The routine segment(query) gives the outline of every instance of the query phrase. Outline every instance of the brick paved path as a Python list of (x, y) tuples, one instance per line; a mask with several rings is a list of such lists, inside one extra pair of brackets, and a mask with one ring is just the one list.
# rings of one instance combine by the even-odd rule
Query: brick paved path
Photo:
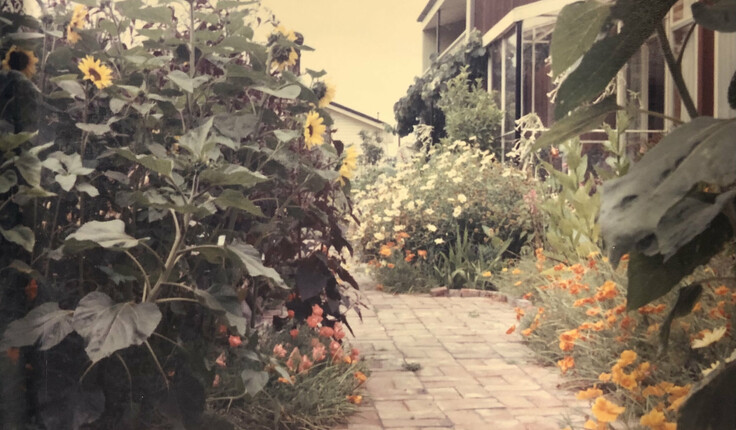
[[(580, 410), (589, 409), (589, 403), (575, 400), (573, 393), (556, 388), (562, 381), (557, 368), (545, 368), (534, 364), (532, 352), (522, 344), (518, 334), (506, 335), (505, 331), (516, 322), (512, 308), (508, 304), (495, 302), (487, 298), (431, 297), (424, 295), (391, 295), (375, 291), (365, 291), (370, 310), (364, 310), (362, 323), (355, 318), (352, 325), (356, 336), (352, 343), (360, 348), (364, 358), (370, 363), (372, 374), (367, 383), (367, 399), (347, 426), (338, 430), (415, 429), (451, 428), (458, 429), (561, 429), (565, 417), (577, 417), (574, 422), (579, 425)], [(404, 362), (421, 364), (421, 370), (414, 372), (404, 369)]]

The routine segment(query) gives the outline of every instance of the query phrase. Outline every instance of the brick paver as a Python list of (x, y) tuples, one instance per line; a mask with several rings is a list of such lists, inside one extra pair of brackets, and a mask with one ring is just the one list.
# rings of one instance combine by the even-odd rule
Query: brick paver
[[(351, 319), (356, 337), (353, 341), (369, 364), (373, 373), (366, 384), (366, 400), (348, 425), (337, 430), (418, 429), (526, 429), (541, 430), (562, 428), (567, 418), (578, 424), (589, 404), (575, 399), (573, 393), (558, 388), (562, 381), (557, 368), (545, 368), (535, 364), (532, 353), (517, 334), (506, 335), (506, 329), (516, 323), (511, 306), (480, 297), (431, 297), (424, 295), (391, 295), (376, 291), (365, 291), (364, 296), (368, 309), (362, 310), (363, 320)], [(405, 369), (412, 364), (419, 364), (421, 369), (413, 372)]]

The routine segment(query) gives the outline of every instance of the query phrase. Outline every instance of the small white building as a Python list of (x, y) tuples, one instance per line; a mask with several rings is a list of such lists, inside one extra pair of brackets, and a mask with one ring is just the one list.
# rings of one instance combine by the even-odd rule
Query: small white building
[(331, 137), (335, 140), (340, 140), (347, 146), (352, 144), (362, 153), (360, 146), (362, 141), (359, 135), (360, 131), (375, 132), (382, 140), (382, 146), (384, 153), (389, 155), (396, 154), (399, 146), (399, 138), (387, 130), (388, 124), (378, 119), (343, 105), (332, 102), (325, 108), (335, 123), (330, 127), (335, 130)]

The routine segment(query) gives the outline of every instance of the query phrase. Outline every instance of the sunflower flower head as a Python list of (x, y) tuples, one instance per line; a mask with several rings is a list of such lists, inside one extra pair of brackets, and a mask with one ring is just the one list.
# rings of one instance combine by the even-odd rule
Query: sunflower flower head
[(85, 6), (81, 5), (76, 5), (73, 10), (72, 17), (71, 17), (69, 26), (73, 28), (80, 28), (78, 29), (84, 28), (86, 18), (88, 14), (88, 10)]
[(324, 119), (316, 111), (312, 111), (307, 116), (304, 126), (304, 138), (307, 149), (311, 149), (312, 147), (322, 145), (324, 142), (324, 137), (323, 135), (326, 131), (326, 127), (324, 124)]
[(106, 66), (101, 64), (100, 60), (95, 60), (92, 56), (88, 55), (79, 62), (78, 68), (84, 75), (84, 80), (89, 80), (99, 89), (103, 89), (112, 85), (112, 70)]
[(357, 149), (352, 145), (345, 148), (345, 155), (341, 166), (339, 171), (340, 177), (340, 181), (343, 185), (346, 178), (348, 180), (353, 178), (355, 171), (357, 167), (358, 153)]
[(330, 104), (334, 99), (336, 91), (335, 86), (327, 82), (319, 81), (314, 84), (312, 89), (314, 93), (319, 100), (318, 103), (318, 107), (322, 108)]
[(7, 51), (7, 52), (2, 62), (2, 70), (16, 70), (23, 74), (28, 78), (31, 78), (36, 72), (36, 66), (38, 59), (32, 51), (25, 50), (21, 49), (14, 45)]

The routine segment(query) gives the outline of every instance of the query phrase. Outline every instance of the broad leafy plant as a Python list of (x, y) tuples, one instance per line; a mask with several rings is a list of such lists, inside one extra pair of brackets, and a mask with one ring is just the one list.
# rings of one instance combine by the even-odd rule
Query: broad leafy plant
[[(6, 390), (0, 395), (2, 427), (12, 428), (28, 418), (48, 428), (77, 428), (90, 423), (115, 423), (139, 429), (162, 419), (197, 426), (218, 357), (225, 348), (236, 360), (262, 360), (248, 348), (227, 349), (227, 335), (252, 339), (252, 327), (265, 300), (297, 292), (296, 308), (321, 304), (332, 321), (344, 320), (344, 309), (352, 304), (340, 295), (337, 279), (358, 286), (342, 265), (342, 250), (351, 250), (341, 231), (351, 218), (352, 205), (347, 193), (349, 181), (339, 173), (345, 156), (342, 145), (328, 136), (329, 116), (320, 108), (331, 95), (320, 81), (325, 72), (292, 73), (300, 52), (309, 49), (299, 35), (278, 26), (264, 43), (254, 38), (254, 29), (263, 21), (254, 2), (196, 0), (155, 4), (134, 0), (104, 2), (82, 0), (76, 5), (60, 2), (45, 4), (40, 19), (20, 14), (0, 14), (2, 67), (0, 107), (0, 248), (0, 269), (3, 274), (0, 350), (9, 351), (15, 366), (6, 367), (3, 377), (17, 382), (18, 391)], [(247, 388), (270, 377), (258, 364), (239, 382)], [(28, 384), (12, 379), (25, 371)]]
[[(619, 0), (611, 4), (595, 1), (580, 2), (565, 7), (561, 12), (552, 40), (553, 73), (567, 75), (558, 90), (555, 113), (559, 121), (535, 144), (540, 148), (596, 126), (605, 115), (620, 108), (611, 97), (599, 97), (626, 62), (652, 34), (656, 33), (673, 80), (691, 120), (681, 125), (665, 137), (622, 177), (608, 181), (603, 186), (600, 219), (602, 235), (611, 251), (611, 259), (614, 264), (625, 254), (629, 253), (627, 308), (636, 309), (662, 296), (677, 286), (699, 266), (706, 263), (732, 240), (736, 229), (736, 145), (733, 136), (736, 131), (736, 121), (700, 116), (683, 79), (679, 60), (675, 58), (666, 36), (663, 19), (676, 0), (660, 0), (645, 2)], [(733, 364), (720, 366), (682, 407), (678, 424), (680, 429), (711, 429), (732, 427), (736, 417), (732, 411), (714, 410), (715, 399), (733, 399)], [(736, 32), (736, 1), (722, 0), (714, 3), (695, 3), (692, 7), (695, 24), (718, 32)], [(697, 280), (682, 288), (672, 316), (680, 316), (689, 312), (698, 296), (701, 281)], [(580, 21), (581, 13), (591, 18)], [(621, 31), (611, 31), (618, 23)], [(731, 92), (731, 107), (736, 108)], [(725, 87), (717, 90), (728, 93)]]

